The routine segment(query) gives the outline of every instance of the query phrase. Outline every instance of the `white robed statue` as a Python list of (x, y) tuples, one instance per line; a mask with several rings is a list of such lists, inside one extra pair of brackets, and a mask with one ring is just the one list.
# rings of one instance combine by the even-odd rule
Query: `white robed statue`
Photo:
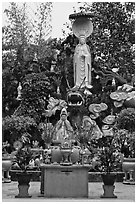
[(79, 38), (79, 44), (76, 46), (74, 56), (74, 82), (75, 86), (80, 87), (92, 88), (91, 83), (91, 56), (89, 47), (86, 43), (86, 40), (84, 35), (81, 35)]
[(74, 71), (74, 86), (77, 87), (88, 89), (92, 88), (91, 81), (91, 56), (89, 47), (86, 43), (86, 38), (92, 34), (93, 28), (92, 21), (85, 16), (84, 17), (80, 17), (75, 20), (72, 26), (72, 29), (74, 34), (79, 40), (79, 44), (76, 46), (74, 56), (74, 61), (73, 65)]
[(73, 129), (70, 123), (67, 119), (68, 113), (67, 115), (67, 110), (64, 108), (61, 110), (60, 119), (57, 123), (55, 127), (55, 130), (53, 135), (53, 139), (56, 140), (60, 141), (63, 144), (66, 140), (69, 141), (72, 139), (73, 139)]

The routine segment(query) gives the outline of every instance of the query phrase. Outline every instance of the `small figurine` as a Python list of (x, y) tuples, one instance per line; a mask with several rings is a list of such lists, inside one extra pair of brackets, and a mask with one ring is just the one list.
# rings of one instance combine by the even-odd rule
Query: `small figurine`
[(18, 93), (17, 100), (21, 100), (21, 91), (22, 89), (21, 82), (19, 82), (19, 85), (17, 89)]
[(61, 141), (62, 145), (66, 140), (70, 140), (72, 136), (73, 132), (73, 128), (72, 128), (70, 123), (67, 119), (68, 113), (67, 115), (67, 110), (64, 108), (63, 108), (60, 115), (60, 119), (57, 123), (55, 129), (54, 139), (60, 141)]

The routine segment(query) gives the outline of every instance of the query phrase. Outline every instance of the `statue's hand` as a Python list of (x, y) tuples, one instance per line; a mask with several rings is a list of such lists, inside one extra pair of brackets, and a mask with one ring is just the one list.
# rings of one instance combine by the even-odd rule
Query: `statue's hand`
[(82, 51), (81, 56), (82, 57), (86, 57), (85, 53)]

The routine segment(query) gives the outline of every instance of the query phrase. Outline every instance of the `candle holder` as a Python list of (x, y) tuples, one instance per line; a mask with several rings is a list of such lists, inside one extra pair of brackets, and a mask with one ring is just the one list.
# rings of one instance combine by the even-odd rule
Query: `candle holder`
[(72, 165), (71, 158), (72, 150), (68, 143), (66, 141), (63, 146), (62, 146), (60, 151), (61, 151), (62, 156), (62, 160), (60, 164), (66, 166)]

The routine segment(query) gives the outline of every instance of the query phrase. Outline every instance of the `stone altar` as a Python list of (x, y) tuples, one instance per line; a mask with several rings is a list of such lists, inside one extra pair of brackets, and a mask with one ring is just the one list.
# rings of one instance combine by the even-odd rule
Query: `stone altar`
[(88, 172), (89, 168), (88, 166), (76, 165), (67, 166), (55, 165), (44, 165), (44, 163), (41, 167), (41, 171), (42, 173), (41, 178), (42, 176), (41, 190), (44, 194), (44, 197), (51, 198), (87, 198), (88, 196)]

